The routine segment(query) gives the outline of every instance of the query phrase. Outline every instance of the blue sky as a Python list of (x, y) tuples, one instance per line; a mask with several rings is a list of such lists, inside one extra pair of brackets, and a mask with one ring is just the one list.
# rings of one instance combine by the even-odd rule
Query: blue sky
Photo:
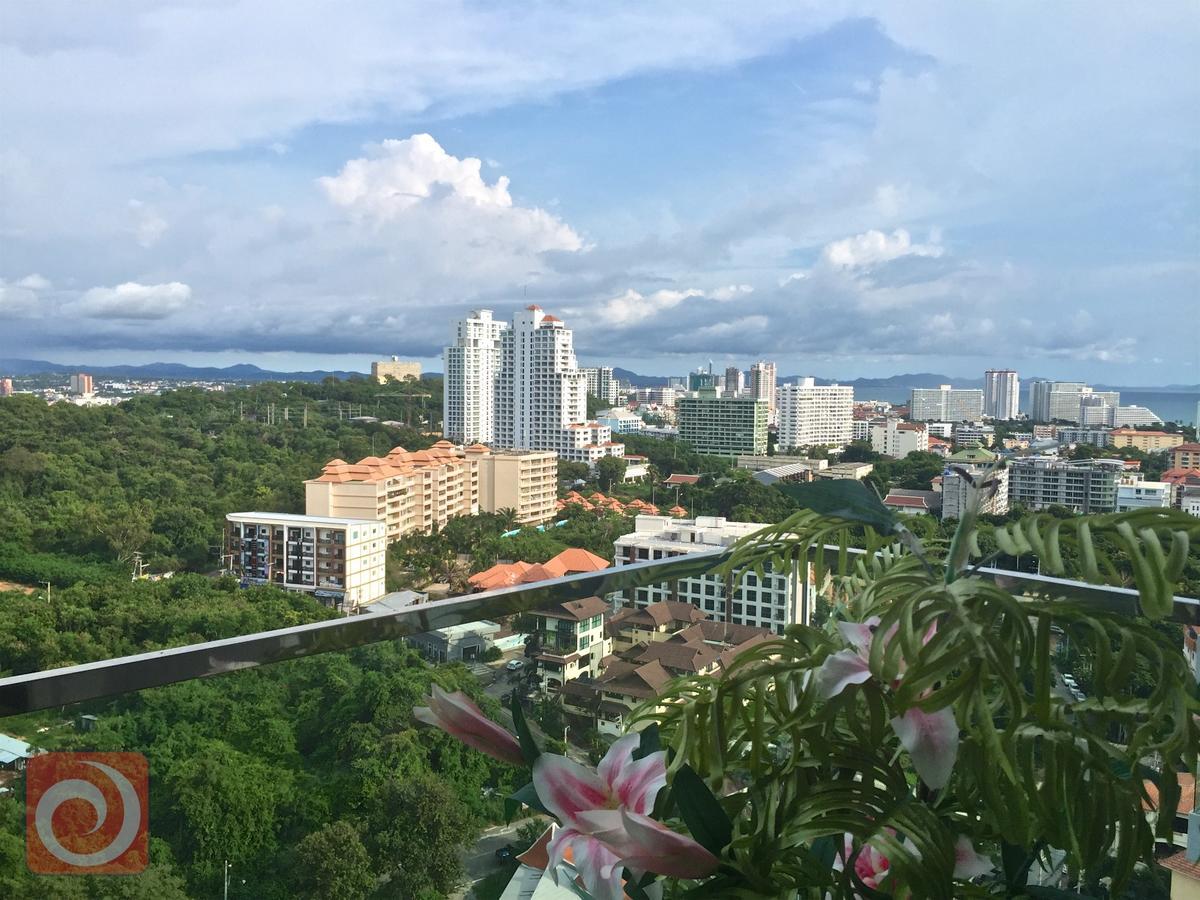
[(782, 371), (844, 378), (922, 370), (976, 376), (987, 366), (1010, 365), (1025, 373), (1135, 385), (1200, 382), (1200, 21), (1190, 4), (868, 4), (441, 4), (436, 18), (410, 4), (150, 3), (131, 0), (96, 10), (56, 1), (6, 12), (0, 57), (0, 355), (98, 363), (160, 360), (296, 368), (363, 368), (371, 358), (395, 353), (420, 358), (435, 369), (453, 317), (477, 305), (504, 311), (534, 301), (569, 321), (581, 359), (663, 374), (682, 372), (712, 358), (719, 366), (775, 358)]

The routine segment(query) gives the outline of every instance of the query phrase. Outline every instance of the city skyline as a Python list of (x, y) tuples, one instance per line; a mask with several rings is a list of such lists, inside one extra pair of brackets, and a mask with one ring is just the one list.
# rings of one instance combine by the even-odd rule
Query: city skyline
[(282, 32), (272, 16), (232, 5), (79, 12), (68, 20), (15, 9), (6, 22), (0, 114), (9, 126), (0, 147), (5, 253), (0, 262), (0, 356), (63, 358), (80, 365), (165, 360), (223, 365), (245, 361), (276, 368), (351, 368), (392, 353), (432, 363), (442, 344), (442, 316), (490, 306), (500, 317), (535, 302), (574, 322), (581, 362), (663, 374), (694, 358), (776, 360), (781, 371), (842, 378), (925, 371), (959, 374), (1003, 365), (1048, 378), (1135, 385), (1198, 382), (1196, 322), (1179, 314), (1195, 303), (1200, 276), (1192, 239), (1200, 208), (1194, 188), (1200, 30), (1184, 4), (1159, 4), (1153, 13), (1115, 7), (944, 7), (935, 16), (866, 2), (840, 11), (784, 5), (723, 10), (536, 8), (499, 20), (476, 8), (454, 7), (432, 24), (409, 12), (364, 4), (337, 16), (296, 9)]

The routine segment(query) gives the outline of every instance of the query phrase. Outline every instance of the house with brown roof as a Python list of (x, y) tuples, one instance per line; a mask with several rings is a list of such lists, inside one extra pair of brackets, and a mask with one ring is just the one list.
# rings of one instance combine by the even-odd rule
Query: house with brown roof
[(609, 619), (606, 628), (608, 634), (613, 640), (613, 651), (618, 654), (630, 649), (636, 645), (665, 640), (690, 625), (707, 618), (702, 611), (690, 603), (675, 601), (666, 601), (651, 604), (643, 608), (625, 608), (620, 610)]
[(590, 597), (579, 600), (572, 600), (530, 613), (532, 639), (536, 651), (534, 657), (542, 689), (556, 688), (581, 677), (594, 678), (600, 674), (603, 659), (611, 655), (612, 642), (605, 634), (603, 619), (610, 606), (599, 597)]
[[(621, 646), (612, 657), (603, 660), (603, 671), (596, 678), (581, 678), (564, 685), (560, 690), (566, 712), (586, 719), (603, 733), (618, 734), (622, 732), (630, 712), (640, 704), (661, 694), (669, 681), (674, 677), (710, 675), (717, 678), (728, 667), (736, 655), (775, 636), (769, 629), (710, 620), (691, 604), (667, 601), (651, 604), (644, 608), (622, 610), (608, 622), (608, 630), (615, 648), (619, 639)], [(635, 635), (644, 639), (629, 643)]]

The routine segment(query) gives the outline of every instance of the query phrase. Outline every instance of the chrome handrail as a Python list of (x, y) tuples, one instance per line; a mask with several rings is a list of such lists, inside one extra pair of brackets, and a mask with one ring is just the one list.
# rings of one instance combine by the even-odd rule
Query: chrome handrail
[[(731, 557), (729, 548), (691, 553), (670, 559), (641, 562), (411, 606), (395, 611), (375, 612), (42, 671), (0, 679), (0, 716), (19, 714), (309, 656), (432, 631), (436, 629), (543, 608), (569, 600), (605, 595), (705, 574)], [(1137, 610), (1137, 591), (994, 568), (981, 568), (977, 574), (1009, 590), (1030, 595), (1078, 600), (1115, 612), (1133, 615)], [(1172, 621), (1200, 626), (1200, 600), (1175, 596)]]

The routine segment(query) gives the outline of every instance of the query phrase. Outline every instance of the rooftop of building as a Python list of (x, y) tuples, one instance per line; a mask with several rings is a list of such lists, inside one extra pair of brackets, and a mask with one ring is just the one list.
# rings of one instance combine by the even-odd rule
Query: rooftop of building
[(544, 563), (536, 564), (520, 561), (509, 563), (499, 563), (470, 577), (469, 582), (477, 590), (489, 590), (562, 577), (572, 574), (599, 571), (610, 566), (608, 561), (582, 548), (568, 548)]
[(562, 619), (567, 619), (579, 622), (602, 615), (611, 608), (606, 601), (594, 596), (576, 600), (567, 601), (552, 607), (533, 611), (533, 614), (549, 618)]
[(253, 522), (259, 524), (286, 524), (305, 525), (314, 527), (325, 526), (342, 527), (346, 526), (381, 525), (379, 520), (344, 517), (311, 516), (302, 514), (278, 513), (253, 511), (245, 512), (228, 513), (225, 518), (229, 521), (244, 522)]
[(1172, 448), (1177, 452), (1181, 451), (1195, 453), (1200, 453), (1200, 443), (1191, 442), (1187, 442), (1176, 446), (1178, 447)]
[(662, 484), (673, 485), (693, 485), (698, 483), (702, 476), (693, 474), (673, 473), (664, 480)]

